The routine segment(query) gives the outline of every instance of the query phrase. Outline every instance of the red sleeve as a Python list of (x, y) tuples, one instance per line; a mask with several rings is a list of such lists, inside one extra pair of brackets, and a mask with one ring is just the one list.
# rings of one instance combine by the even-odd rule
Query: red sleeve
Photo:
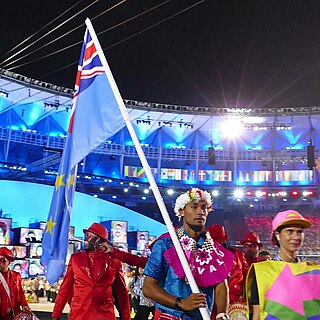
[(128, 264), (132, 266), (137, 266), (143, 268), (144, 268), (147, 262), (148, 258), (135, 255), (126, 252), (118, 249), (117, 248), (113, 248), (113, 252), (111, 254), (112, 257)]
[(237, 253), (240, 260), (241, 260), (242, 264), (242, 270), (244, 278), (245, 280), (249, 269), (249, 265), (247, 261), (243, 252), (239, 250)]
[(21, 275), (18, 272), (17, 276), (17, 280), (19, 289), (19, 294), (20, 304), (22, 307), (27, 306), (28, 306), (28, 304), (26, 298), (26, 297), (23, 290), (22, 285)]
[(114, 283), (116, 288), (117, 297), (119, 302), (121, 315), (121, 319), (124, 320), (130, 320), (130, 306), (129, 297), (124, 278), (122, 270), (122, 266), (121, 261), (114, 259), (114, 266), (116, 270), (116, 275)]
[(72, 264), (72, 255), (69, 263), (66, 274), (60, 288), (55, 302), (54, 307), (52, 314), (52, 318), (60, 318), (66, 303), (70, 301), (73, 286), (74, 278)]

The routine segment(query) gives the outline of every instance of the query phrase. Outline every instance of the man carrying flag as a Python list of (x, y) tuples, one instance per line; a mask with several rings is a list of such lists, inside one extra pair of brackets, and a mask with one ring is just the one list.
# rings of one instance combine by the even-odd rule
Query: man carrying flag
[[(160, 210), (184, 272), (188, 279), (191, 291), (195, 293), (200, 292), (189, 265), (171, 221), (155, 180), (133, 127), (130, 118), (102, 50), (89, 19), (86, 19), (87, 30), (83, 48), (81, 53), (75, 89), (74, 101), (67, 139), (56, 182), (56, 186), (43, 239), (43, 248), (42, 263), (47, 269), (47, 279), (51, 284), (58, 280), (59, 276), (63, 274), (68, 242), (68, 231), (74, 191), (77, 165), (82, 159), (109, 137), (126, 125), (134, 144)], [(203, 320), (209, 320), (210, 316), (207, 308), (199, 308)]]
[(210, 318), (220, 320), (229, 319), (227, 314), (228, 300), (228, 290), (226, 280), (233, 265), (234, 254), (213, 241), (209, 233), (205, 231), (205, 225), (208, 214), (211, 209), (212, 203), (210, 194), (197, 188), (192, 188), (177, 198), (174, 211), (179, 218), (183, 217), (183, 226), (176, 231), (181, 244), (193, 273), (196, 282), (200, 289), (200, 293), (192, 293), (188, 279), (184, 272), (171, 238), (168, 234), (164, 234), (154, 243), (151, 254), (144, 270), (145, 278), (143, 290), (143, 294), (156, 302), (155, 320), (199, 320), (203, 319), (198, 309), (207, 307), (210, 313), (215, 303), (217, 312)]

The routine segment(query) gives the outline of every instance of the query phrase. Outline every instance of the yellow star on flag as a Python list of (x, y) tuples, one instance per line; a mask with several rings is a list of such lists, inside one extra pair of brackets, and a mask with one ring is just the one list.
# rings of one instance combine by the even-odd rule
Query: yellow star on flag
[(52, 219), (52, 215), (49, 220), (48, 222), (47, 220), (46, 226), (47, 224), (47, 228), (46, 232), (50, 232), (51, 235), (52, 233), (52, 231), (53, 227), (58, 223), (53, 222)]
[(73, 175), (70, 175), (68, 183), (68, 190), (72, 184), (73, 186), (75, 182), (75, 174), (71, 174)]
[(57, 176), (55, 183), (55, 186), (56, 192), (60, 186), (65, 186), (65, 182), (64, 184), (63, 179), (65, 175), (66, 174), (61, 174), (63, 175)]

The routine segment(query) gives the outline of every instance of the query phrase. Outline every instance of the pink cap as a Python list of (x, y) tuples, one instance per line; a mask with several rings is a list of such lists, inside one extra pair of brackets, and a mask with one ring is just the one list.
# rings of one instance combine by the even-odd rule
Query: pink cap
[(300, 213), (294, 210), (288, 210), (286, 211), (278, 212), (272, 222), (272, 230), (271, 234), (270, 239), (271, 244), (276, 245), (277, 245), (277, 242), (275, 238), (275, 231), (280, 227), (288, 225), (297, 225), (302, 227), (303, 228), (307, 228), (311, 226), (312, 224), (309, 220), (305, 219)]

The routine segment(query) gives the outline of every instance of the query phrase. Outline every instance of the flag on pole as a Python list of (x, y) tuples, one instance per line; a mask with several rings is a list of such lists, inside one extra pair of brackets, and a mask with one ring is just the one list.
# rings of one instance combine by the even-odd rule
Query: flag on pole
[[(104, 84), (100, 81), (96, 81), (100, 74), (101, 68), (97, 73), (93, 70), (87, 74), (95, 74), (94, 80), (88, 82), (85, 89), (82, 91), (82, 83), (81, 72), (77, 74), (76, 89), (80, 81), (79, 92), (75, 94), (75, 99), (72, 116), (70, 123), (68, 136), (70, 139), (70, 148), (66, 146), (69, 161), (67, 168), (72, 168), (72, 165), (76, 164), (86, 155), (101, 143), (105, 139), (111, 135), (105, 135), (100, 142), (93, 133), (100, 135), (103, 130), (96, 129), (96, 126), (102, 126), (105, 132), (113, 134), (124, 125), (118, 111), (120, 111), (134, 144), (150, 184), (176, 250), (193, 293), (200, 292), (180, 243), (152, 173), (132, 124), (128, 113), (95, 33), (90, 20), (86, 18), (87, 32), (86, 30), (84, 49), (81, 54), (80, 65), (83, 66), (90, 64), (82, 62), (86, 60), (87, 53), (97, 51), (98, 60), (102, 63), (107, 82)], [(51, 283), (54, 275), (56, 279), (63, 272), (61, 262), (65, 257), (66, 252), (59, 256), (59, 250), (61, 246), (59, 242), (60, 238), (67, 249), (67, 238), (65, 229), (61, 232), (59, 228), (66, 228), (70, 221), (70, 207), (67, 198), (62, 200), (63, 205), (63, 209), (67, 206), (68, 211), (57, 212), (54, 210), (57, 206), (53, 198), (53, 207), (50, 211), (43, 242), (47, 246), (45, 254), (42, 260), (45, 265), (49, 266)], [(107, 103), (108, 112), (94, 112), (92, 116), (99, 116), (102, 118), (94, 121), (90, 121), (90, 126), (86, 124), (92, 108), (97, 108), (96, 104), (102, 99), (103, 94), (112, 101)], [(65, 173), (59, 170), (60, 181), (64, 178), (63, 174), (68, 177), (64, 186), (67, 195), (67, 186), (75, 186), (74, 180), (68, 176), (74, 172), (70, 169)], [(210, 316), (209, 311), (205, 308), (200, 308), (200, 312), (204, 320), (210, 320)], [(92, 93), (81, 96), (82, 92), (84, 93), (90, 88)], [(79, 137), (76, 139), (75, 132), (79, 132)], [(81, 106), (85, 111), (77, 111)], [(59, 266), (60, 270), (54, 270), (55, 266)], [(86, 41), (90, 38), (91, 47)], [(94, 61), (93, 56), (87, 61)], [(76, 148), (80, 148), (83, 152), (79, 152)], [(87, 72), (84, 72), (84, 82)], [(80, 127), (85, 124), (86, 129)], [(64, 223), (63, 217), (68, 223)], [(56, 225), (59, 220), (60, 225)], [(54, 233), (54, 229), (59, 231)], [(82, 66), (78, 69), (82, 70)], [(63, 232), (63, 236), (59, 235)], [(96, 146), (94, 142), (98, 143)]]
[[(163, 218), (168, 230), (182, 265), (190, 286), (193, 293), (200, 293), (199, 289), (196, 283), (185, 255), (178, 238), (158, 187), (156, 183), (150, 167), (144, 153), (140, 143), (132, 124), (128, 113), (116, 84), (102, 50), (90, 20), (86, 19), (87, 28), (89, 29), (105, 70), (106, 75), (112, 88), (123, 118), (134, 144), (140, 160), (142, 164), (156, 200)], [(210, 315), (207, 308), (200, 308), (200, 312), (203, 320), (210, 320)]]
[(64, 272), (68, 245), (68, 236), (74, 193), (76, 184), (77, 168), (78, 163), (86, 156), (107, 139), (120, 130), (125, 124), (112, 88), (108, 80), (105, 69), (102, 64), (88, 28), (85, 34), (78, 67), (73, 98), (73, 106), (65, 145), (55, 183), (54, 191), (42, 243), (43, 247), (43, 253), (41, 259), (41, 263), (46, 269), (46, 277), (50, 284), (54, 284)]

